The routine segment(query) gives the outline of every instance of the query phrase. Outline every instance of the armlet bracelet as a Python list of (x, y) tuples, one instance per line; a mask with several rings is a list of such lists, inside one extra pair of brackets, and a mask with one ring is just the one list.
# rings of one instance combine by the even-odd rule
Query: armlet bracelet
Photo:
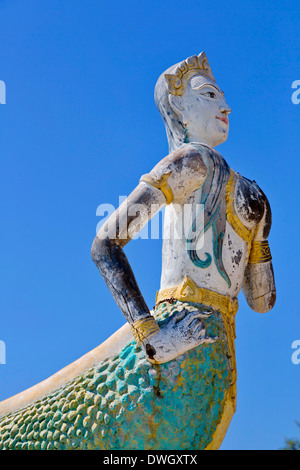
[(171, 172), (163, 174), (159, 179), (154, 179), (148, 174), (143, 175), (140, 180), (141, 182), (145, 182), (160, 190), (164, 195), (166, 199), (167, 204), (169, 204), (173, 201), (174, 197), (173, 191), (172, 190), (168, 183), (168, 178), (170, 174), (170, 173)]
[(263, 241), (253, 241), (251, 247), (250, 255), (249, 259), (249, 263), (254, 264), (260, 263), (264, 263), (270, 261), (272, 258), (269, 245), (267, 240)]
[(132, 332), (137, 344), (139, 344), (143, 341), (146, 340), (152, 336), (160, 330), (160, 329), (156, 321), (153, 316), (148, 316), (148, 317), (138, 320), (131, 325)]

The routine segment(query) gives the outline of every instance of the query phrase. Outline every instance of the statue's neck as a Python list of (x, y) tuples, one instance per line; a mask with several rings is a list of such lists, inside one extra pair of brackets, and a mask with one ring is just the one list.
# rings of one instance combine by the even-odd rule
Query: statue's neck
[(169, 153), (171, 153), (176, 150), (180, 148), (182, 145), (190, 143), (191, 144), (204, 144), (210, 147), (212, 147), (212, 145), (204, 139), (203, 139), (200, 141), (194, 141), (196, 140), (191, 141), (186, 138), (178, 138), (171, 136), (172, 137), (168, 139), (169, 145)]

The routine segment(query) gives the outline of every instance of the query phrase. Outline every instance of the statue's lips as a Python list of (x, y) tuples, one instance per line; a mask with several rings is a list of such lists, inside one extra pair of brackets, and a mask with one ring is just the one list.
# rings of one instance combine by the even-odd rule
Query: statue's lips
[(227, 125), (229, 124), (229, 122), (228, 118), (224, 117), (221, 117), (217, 115), (216, 114), (216, 118), (222, 121)]

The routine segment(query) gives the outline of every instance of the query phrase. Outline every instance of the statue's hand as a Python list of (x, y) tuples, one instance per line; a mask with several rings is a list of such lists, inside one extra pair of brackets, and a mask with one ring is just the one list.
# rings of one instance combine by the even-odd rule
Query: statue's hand
[(167, 362), (175, 358), (191, 349), (196, 347), (204, 343), (212, 343), (216, 341), (217, 337), (207, 337), (205, 329), (202, 319), (207, 318), (212, 312), (202, 312), (196, 311), (188, 312), (185, 308), (183, 310), (174, 314), (167, 323), (160, 328), (161, 329), (142, 344), (148, 360), (153, 363), (162, 363)]

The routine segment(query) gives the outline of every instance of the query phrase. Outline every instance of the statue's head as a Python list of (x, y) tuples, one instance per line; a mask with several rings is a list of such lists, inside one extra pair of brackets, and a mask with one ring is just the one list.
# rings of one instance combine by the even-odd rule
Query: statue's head
[(224, 98), (224, 94), (220, 89), (215, 80), (206, 56), (203, 51), (200, 55), (189, 57), (184, 61), (171, 67), (160, 76), (155, 87), (155, 101), (165, 123), (170, 149), (172, 151), (184, 142), (204, 142), (214, 147), (224, 142), (228, 138), (229, 124), (228, 116), (231, 110)]

